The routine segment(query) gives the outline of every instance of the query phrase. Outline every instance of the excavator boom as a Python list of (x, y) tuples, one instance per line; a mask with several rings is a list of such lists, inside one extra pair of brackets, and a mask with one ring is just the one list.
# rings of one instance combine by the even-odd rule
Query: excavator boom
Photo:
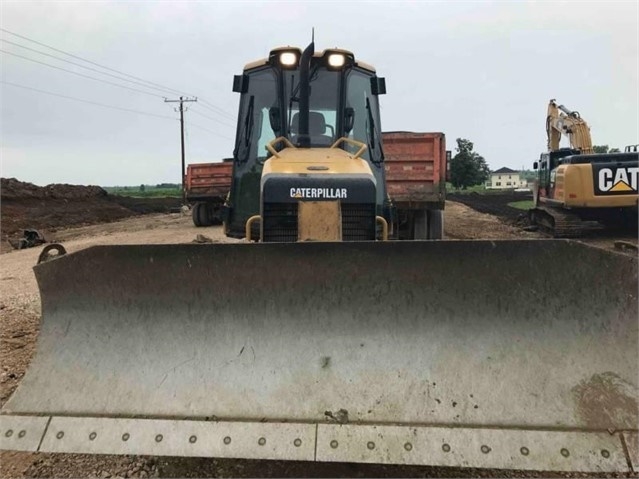
[(584, 154), (590, 154), (594, 152), (588, 124), (583, 120), (578, 112), (570, 110), (562, 105), (557, 105), (555, 100), (550, 100), (548, 107), (547, 119), (546, 126), (548, 142), (548, 151), (559, 151), (561, 138), (562, 134), (569, 137), (571, 148), (578, 150)]

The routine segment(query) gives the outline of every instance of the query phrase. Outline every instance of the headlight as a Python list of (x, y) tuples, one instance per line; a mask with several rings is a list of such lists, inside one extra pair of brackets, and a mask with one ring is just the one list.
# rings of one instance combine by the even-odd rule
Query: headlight
[(328, 56), (328, 65), (334, 68), (340, 68), (344, 66), (345, 62), (345, 55), (336, 53), (334, 53)]
[(286, 66), (289, 67), (293, 66), (297, 64), (297, 56), (295, 53), (291, 52), (284, 52), (280, 54), (279, 60), (282, 66)]

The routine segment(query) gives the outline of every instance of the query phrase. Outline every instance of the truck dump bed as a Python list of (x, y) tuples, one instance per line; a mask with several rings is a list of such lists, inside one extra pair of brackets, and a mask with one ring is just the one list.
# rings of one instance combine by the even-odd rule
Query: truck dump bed
[(427, 206), (437, 206), (442, 210), (445, 197), (445, 188), (447, 164), (446, 157), (445, 137), (444, 133), (384, 132), (382, 136), (385, 156), (385, 167), (387, 187), (389, 195), (395, 204), (400, 205)]
[(231, 184), (233, 162), (226, 162), (192, 164), (188, 165), (186, 183), (188, 201), (204, 201), (214, 199), (224, 199), (230, 190)]

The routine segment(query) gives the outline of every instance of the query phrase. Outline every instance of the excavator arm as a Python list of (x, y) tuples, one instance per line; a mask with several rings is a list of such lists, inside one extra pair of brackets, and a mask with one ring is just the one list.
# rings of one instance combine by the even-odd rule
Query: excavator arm
[(584, 154), (590, 154), (594, 153), (588, 124), (581, 118), (578, 112), (570, 110), (562, 105), (558, 105), (554, 99), (551, 99), (548, 106), (546, 126), (548, 142), (548, 151), (557, 151), (560, 147), (561, 134), (567, 135), (570, 141), (571, 148), (579, 150)]

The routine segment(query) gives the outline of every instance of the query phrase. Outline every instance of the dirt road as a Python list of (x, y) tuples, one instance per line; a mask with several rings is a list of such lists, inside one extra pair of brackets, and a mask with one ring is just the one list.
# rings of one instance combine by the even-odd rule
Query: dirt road
[[(269, 461), (255, 461), (117, 456), (96, 456), (61, 454), (2, 452), (0, 456), (0, 477), (268, 477), (468, 477), (491, 476), (513, 477), (513, 471), (497, 471), (445, 468), (340, 464), (324, 464)], [(1, 332), (0, 365), (0, 405), (5, 402), (18, 385), (33, 354), (38, 330), (40, 307), (38, 292), (32, 269), (42, 248), (33, 248), (0, 255), (0, 316)], [(58, 230), (51, 239), (63, 243), (69, 253), (97, 244), (116, 244), (187, 243), (195, 240), (197, 235), (205, 235), (213, 242), (235, 242), (224, 236), (220, 227), (194, 228), (190, 216), (181, 214), (154, 214), (145, 216), (138, 216), (111, 223)], [(459, 203), (449, 202), (444, 216), (446, 236), (452, 239), (487, 239), (542, 238), (541, 233), (527, 232), (502, 222), (494, 216), (477, 212)], [(548, 477), (549, 473), (531, 474), (518, 474), (528, 477)]]

